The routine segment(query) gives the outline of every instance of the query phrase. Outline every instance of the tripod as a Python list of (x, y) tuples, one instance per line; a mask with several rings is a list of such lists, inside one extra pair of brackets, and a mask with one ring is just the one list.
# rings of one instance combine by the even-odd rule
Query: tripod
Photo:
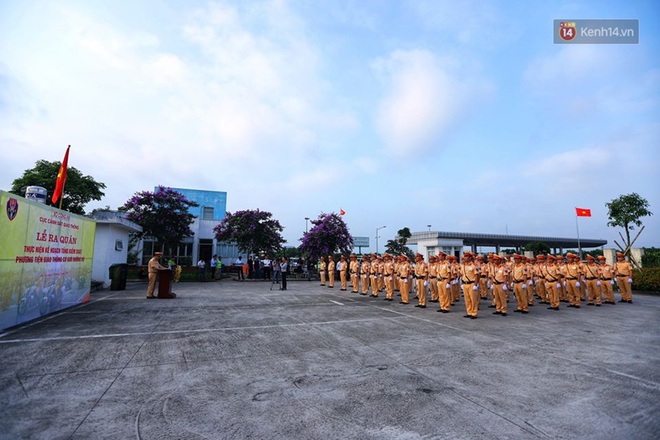
[(272, 290), (274, 285), (277, 284), (279, 289), (280, 290), (281, 290), (280, 279), (280, 271), (274, 271), (273, 274), (274, 274), (273, 279), (270, 288), (271, 292)]

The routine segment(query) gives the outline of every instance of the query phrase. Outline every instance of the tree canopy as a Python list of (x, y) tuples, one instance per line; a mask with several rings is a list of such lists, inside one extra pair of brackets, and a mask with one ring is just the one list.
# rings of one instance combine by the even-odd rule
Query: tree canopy
[(194, 222), (195, 216), (189, 212), (189, 208), (199, 206), (196, 202), (188, 200), (180, 193), (170, 188), (159, 186), (155, 192), (148, 191), (136, 192), (119, 210), (127, 213), (127, 219), (132, 221), (142, 226), (143, 230), (137, 237), (152, 237), (170, 247), (177, 245), (182, 239), (193, 235), (190, 225)]
[(650, 216), (653, 214), (648, 210), (649, 205), (648, 201), (635, 193), (623, 195), (606, 204), (608, 211), (608, 218), (609, 216), (608, 226), (617, 227), (623, 227), (625, 231), (624, 247), (615, 241), (624, 252), (628, 253), (634, 241), (630, 236), (630, 231), (642, 226), (641, 217)]
[(273, 219), (271, 212), (256, 210), (249, 210), (237, 211), (233, 214), (227, 211), (225, 218), (213, 230), (218, 241), (235, 242), (240, 250), (247, 253), (274, 253), (281, 249), (285, 241), (281, 234), (283, 228), (277, 220)]
[(524, 250), (533, 252), (535, 256), (541, 254), (546, 253), (544, 254), (550, 253), (551, 250), (549, 246), (544, 242), (530, 242), (525, 245)]
[(329, 214), (321, 213), (317, 219), (311, 220), (312, 226), (310, 230), (302, 236), (300, 250), (307, 255), (311, 259), (315, 261), (321, 256), (325, 256), (334, 254), (338, 252), (342, 254), (349, 254), (353, 248), (353, 239), (346, 224), (340, 215), (333, 213)]
[[(84, 206), (92, 200), (100, 200), (105, 195), (102, 190), (106, 188), (105, 184), (94, 180), (91, 176), (84, 176), (80, 170), (70, 166), (67, 169), (67, 176), (62, 199), (62, 209), (75, 214), (85, 215)], [(52, 162), (42, 160), (38, 160), (33, 168), (25, 171), (22, 176), (14, 180), (11, 187), (10, 192), (19, 195), (24, 196), (26, 187), (31, 186), (40, 186), (46, 189), (48, 193), (46, 204), (51, 205), (51, 197), (55, 188), (58, 172), (61, 165), (60, 161)]]
[(410, 230), (407, 226), (397, 231), (397, 238), (387, 241), (385, 248), (388, 253), (395, 255), (404, 255), (414, 261), (414, 253), (406, 244), (408, 240), (412, 235)]

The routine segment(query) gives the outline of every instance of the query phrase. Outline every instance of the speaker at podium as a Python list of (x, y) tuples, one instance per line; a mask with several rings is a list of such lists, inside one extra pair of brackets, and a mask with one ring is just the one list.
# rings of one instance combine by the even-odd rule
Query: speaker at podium
[(176, 298), (176, 294), (172, 292), (172, 271), (169, 269), (159, 269), (158, 272), (159, 277), (158, 288), (158, 293), (157, 297), (160, 299), (167, 299)]

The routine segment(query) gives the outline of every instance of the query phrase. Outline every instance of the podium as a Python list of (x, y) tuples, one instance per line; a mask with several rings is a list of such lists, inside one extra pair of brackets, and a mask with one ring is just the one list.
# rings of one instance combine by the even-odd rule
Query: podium
[(157, 298), (162, 299), (167, 299), (176, 298), (176, 294), (171, 291), (172, 287), (172, 275), (171, 270), (167, 269), (159, 269), (158, 272), (159, 279), (158, 284), (158, 293)]

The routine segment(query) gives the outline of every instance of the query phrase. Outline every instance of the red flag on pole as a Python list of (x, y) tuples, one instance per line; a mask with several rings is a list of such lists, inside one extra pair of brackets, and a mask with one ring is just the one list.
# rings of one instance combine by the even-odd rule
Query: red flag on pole
[(67, 175), (68, 160), (70, 145), (67, 148), (65, 155), (57, 175), (56, 186), (52, 198), (52, 202), (54, 205), (62, 195)]
[(580, 208), (576, 208), (576, 215), (579, 217), (591, 217), (591, 210), (589, 209)]
[(341, 216), (345, 215), (345, 211), (342, 209), (340, 209), (340, 214)]

